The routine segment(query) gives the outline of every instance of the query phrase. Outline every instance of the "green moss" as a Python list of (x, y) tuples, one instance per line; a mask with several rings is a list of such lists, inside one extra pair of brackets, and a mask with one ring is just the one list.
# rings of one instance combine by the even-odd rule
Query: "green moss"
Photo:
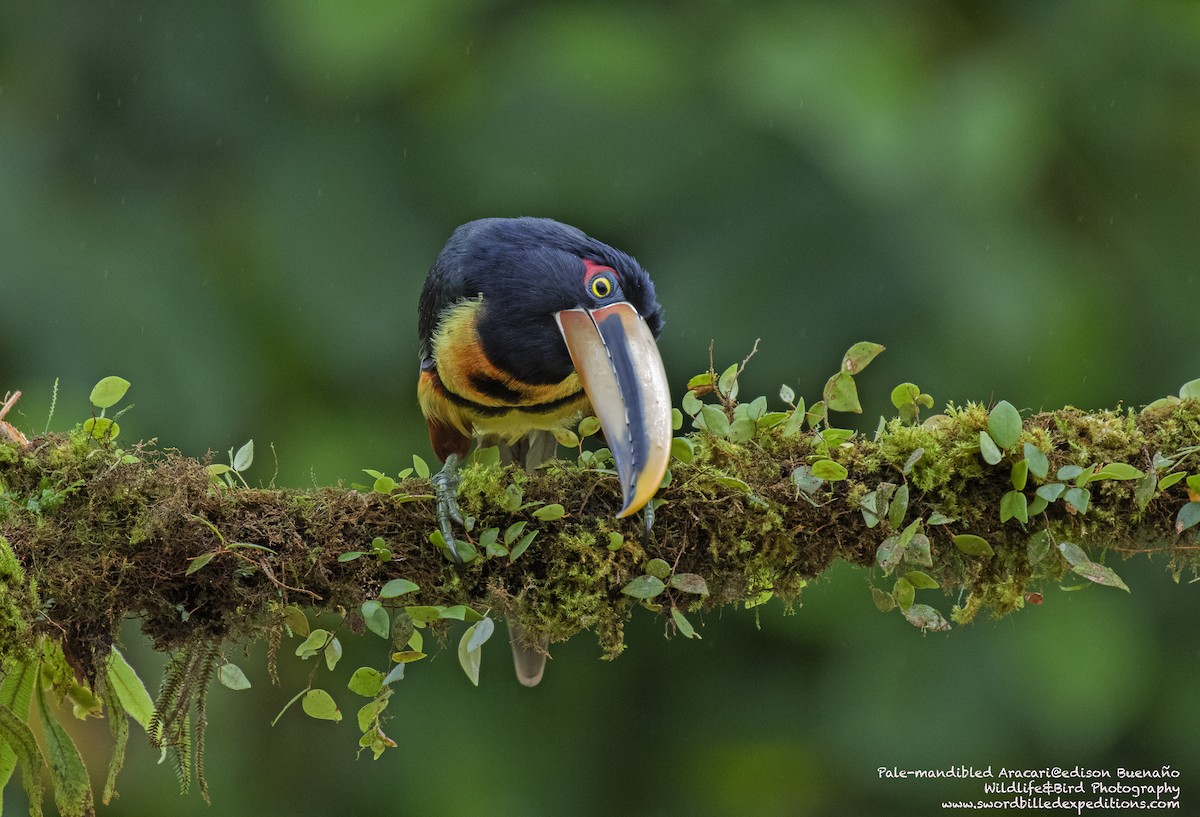
[(12, 659), (21, 660), (29, 655), (34, 645), (32, 622), (38, 608), (38, 601), (32, 585), (26, 578), (25, 573), (5, 537), (0, 536), (0, 659)]

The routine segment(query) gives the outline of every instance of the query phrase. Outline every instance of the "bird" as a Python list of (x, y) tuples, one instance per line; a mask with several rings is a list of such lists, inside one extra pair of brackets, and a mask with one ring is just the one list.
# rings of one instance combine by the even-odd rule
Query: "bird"
[[(461, 565), (452, 523), (463, 524), (456, 500), (459, 465), (474, 443), (500, 446), (503, 461), (534, 469), (556, 454), (556, 431), (571, 429), (582, 416), (595, 413), (614, 459), (623, 500), (617, 518), (628, 517), (646, 506), (662, 482), (669, 458), (672, 430), (670, 393), (656, 339), (663, 328), (663, 312), (650, 277), (633, 257), (566, 224), (547, 218), (481, 218), (456, 227), (429, 270), (418, 304), (420, 367), (417, 393), (434, 452), (444, 467), (431, 478), (437, 494), (438, 519), (448, 558)], [(524, 686), (536, 686), (545, 670), (547, 640), (531, 638), (513, 621), (508, 622), (517, 677)]]

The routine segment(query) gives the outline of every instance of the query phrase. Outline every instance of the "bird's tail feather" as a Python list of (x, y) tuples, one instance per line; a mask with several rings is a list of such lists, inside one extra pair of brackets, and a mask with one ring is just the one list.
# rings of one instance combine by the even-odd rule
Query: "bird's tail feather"
[[(498, 445), (502, 464), (518, 464), (530, 473), (555, 456), (557, 449), (556, 439), (550, 431), (535, 430), (513, 443), (508, 443), (489, 436), (480, 438), (479, 445), (483, 447)], [(528, 687), (536, 686), (542, 678), (549, 655), (547, 650), (549, 642), (545, 637), (534, 639), (513, 620), (508, 622), (515, 672), (520, 683)]]
[(542, 678), (548, 657), (548, 639), (543, 637), (535, 641), (529, 638), (528, 634), (514, 621), (509, 620), (508, 624), (515, 671), (518, 679), (522, 685), (529, 687), (536, 686)]

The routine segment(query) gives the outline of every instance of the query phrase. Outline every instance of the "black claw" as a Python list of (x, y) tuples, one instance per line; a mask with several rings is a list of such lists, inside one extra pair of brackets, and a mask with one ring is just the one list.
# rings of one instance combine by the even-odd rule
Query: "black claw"
[(651, 541), (651, 532), (654, 521), (654, 515), (653, 500), (644, 507), (644, 513), (643, 546), (648, 546)]
[(461, 479), (457, 473), (457, 454), (448, 457), (442, 470), (431, 477), (431, 483), (436, 490), (439, 527), (448, 550), (455, 563), (460, 565), (464, 563), (455, 546), (453, 522), (464, 526), (464, 521), (457, 503), (456, 496)]

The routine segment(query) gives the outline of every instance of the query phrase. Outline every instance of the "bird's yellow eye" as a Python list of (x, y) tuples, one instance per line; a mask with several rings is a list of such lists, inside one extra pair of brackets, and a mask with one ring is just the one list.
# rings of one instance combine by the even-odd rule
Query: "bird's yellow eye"
[(594, 296), (601, 299), (608, 297), (612, 292), (612, 284), (607, 277), (598, 276), (591, 282), (591, 291)]

